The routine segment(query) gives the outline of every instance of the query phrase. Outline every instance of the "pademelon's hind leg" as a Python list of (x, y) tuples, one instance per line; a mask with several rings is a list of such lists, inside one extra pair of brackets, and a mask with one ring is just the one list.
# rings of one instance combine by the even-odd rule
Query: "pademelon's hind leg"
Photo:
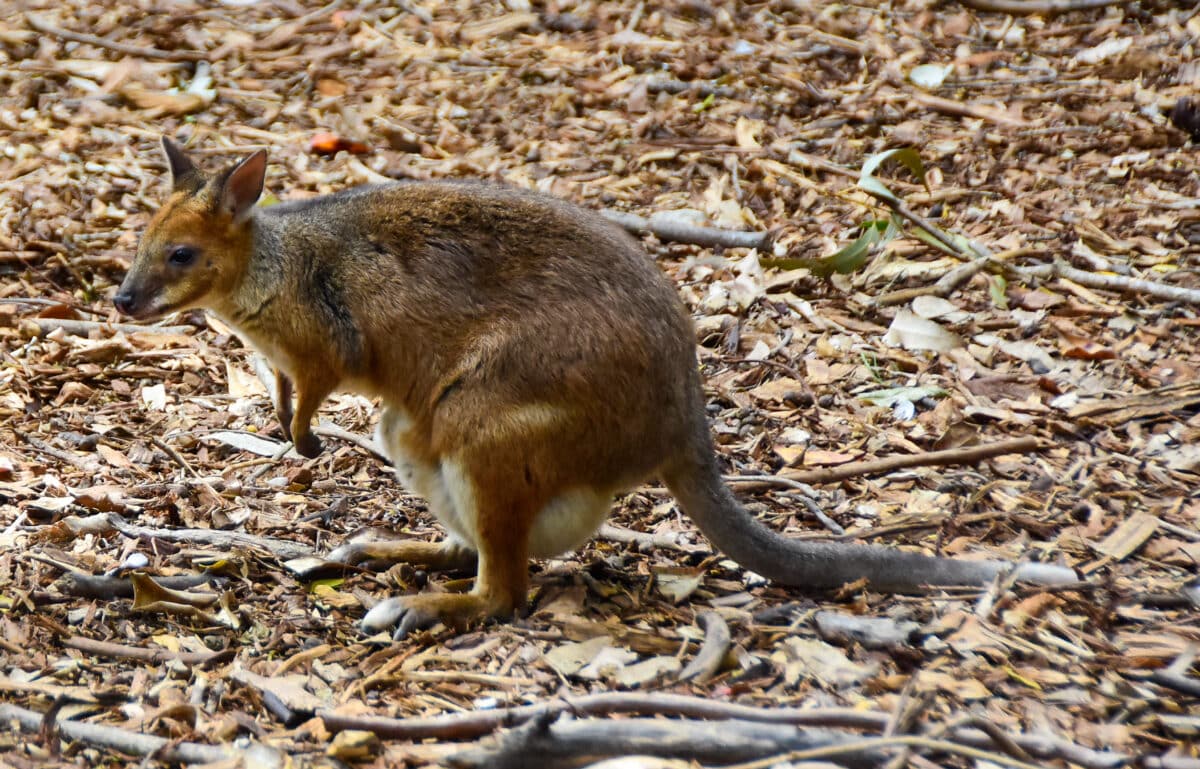
[(436, 622), (459, 628), (487, 618), (508, 618), (525, 607), (529, 584), (528, 567), (529, 533), (534, 516), (545, 506), (534, 489), (519, 483), (506, 471), (505, 462), (443, 462), (443, 476), (453, 480), (447, 484), (460, 520), (473, 523), (474, 540), (478, 545), (478, 574), (473, 589), (467, 594), (422, 594), (389, 598), (373, 607), (363, 619), (363, 627), (371, 632), (394, 626), (397, 639)]
[(450, 497), (440, 468), (412, 459), (405, 451), (405, 436), (412, 423), (401, 409), (384, 407), (376, 433), (376, 442), (383, 454), (391, 460), (395, 473), (404, 486), (425, 498), (432, 512), (451, 532), (451, 536), (440, 542), (427, 542), (383, 537), (374, 529), (365, 529), (351, 536), (327, 556), (331, 560), (354, 565), (369, 560), (420, 565), (436, 570), (475, 570), (477, 558), (472, 545), (456, 532), (459, 516)]
[(408, 563), (424, 566), (434, 570), (475, 570), (477, 558), (473, 550), (455, 538), (447, 538), (439, 542), (416, 541), (404, 539), (383, 539), (372, 529), (365, 529), (350, 537), (327, 556), (329, 560), (349, 564), (356, 564), (368, 561), (383, 561), (393, 563)]

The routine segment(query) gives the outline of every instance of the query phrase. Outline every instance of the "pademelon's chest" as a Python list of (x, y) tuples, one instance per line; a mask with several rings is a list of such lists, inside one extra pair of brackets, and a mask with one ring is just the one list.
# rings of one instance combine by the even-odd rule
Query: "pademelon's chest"
[(235, 313), (210, 310), (219, 320), (233, 330), (242, 342), (267, 359), (273, 367), (282, 371), (294, 379), (303, 380), (305, 371), (311, 366), (324, 365), (319, 356), (313, 356), (306, 348), (310, 345), (296, 344), (299, 340), (287, 330), (269, 326), (256, 319), (251, 319), (238, 322)]

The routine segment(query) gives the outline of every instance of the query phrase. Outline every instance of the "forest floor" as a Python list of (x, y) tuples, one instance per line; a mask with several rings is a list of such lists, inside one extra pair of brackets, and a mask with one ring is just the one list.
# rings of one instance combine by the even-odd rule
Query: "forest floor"
[[(798, 748), (791, 723), (860, 735), (872, 751), (790, 754), (844, 765), (941, 766), (1197, 766), (1200, 615), (1194, 581), (1200, 545), (1200, 186), (1195, 148), (1169, 118), (1178, 99), (1197, 94), (1200, 17), (1171, 3), (1129, 3), (1048, 17), (978, 12), (952, 0), (851, 4), (796, 2), (345, 2), (51, 3), (38, 0), (0, 16), (0, 716), (27, 731), (0, 731), (6, 766), (115, 765), (127, 751), (171, 759), (265, 763), (272, 749), (306, 765), (350, 760), (420, 766), (568, 766), (552, 750), (591, 760), (652, 751), (715, 766)], [(772, 234), (758, 251), (645, 236), (649, 252), (677, 284), (696, 320), (712, 421), (728, 474), (783, 477), (734, 484), (754, 513), (788, 536), (879, 543), (950, 555), (1053, 562), (1076, 568), (1086, 584), (1066, 591), (1014, 584), (895, 597), (854, 585), (829, 593), (775, 587), (714, 554), (659, 486), (649, 484), (615, 501), (613, 527), (579, 552), (535, 564), (528, 616), (455, 634), (441, 627), (396, 643), (358, 628), (366, 607), (392, 593), (462, 588), (469, 575), (360, 570), (303, 580), (294, 559), (324, 553), (361, 527), (389, 526), (409, 537), (437, 539), (440, 528), (362, 442), (331, 436), (316, 460), (288, 453), (250, 351), (221, 322), (194, 311), (145, 329), (120, 325), (110, 300), (168, 183), (158, 139), (171, 135), (210, 168), (267, 148), (269, 197), (299, 198), (384, 179), (485, 178), (671, 224)], [(918, 151), (927, 186), (898, 164), (874, 171), (915, 216), (844, 274), (820, 277), (822, 263), (891, 211), (857, 182), (864, 161), (898, 146)], [(367, 398), (337, 393), (319, 413), (328, 435), (370, 436), (377, 413)], [(923, 455), (1027, 438), (1018, 452), (935, 467)], [(866, 460), (909, 457), (911, 466), (803, 486), (815, 473)], [(477, 742), (500, 726), (532, 723), (506, 743)], [(935, 248), (913, 220), (950, 234), (951, 248)], [(673, 766), (647, 757), (625, 766)]]

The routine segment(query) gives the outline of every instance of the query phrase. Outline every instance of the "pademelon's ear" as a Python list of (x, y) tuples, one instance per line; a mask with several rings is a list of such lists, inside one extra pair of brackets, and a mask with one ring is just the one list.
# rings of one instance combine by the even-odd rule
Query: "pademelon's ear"
[(266, 151), (260, 149), (244, 159), (219, 178), (216, 194), (216, 201), (219, 209), (231, 215), (236, 222), (245, 219), (260, 196), (264, 188), (267, 156)]
[(173, 189), (179, 189), (188, 181), (198, 175), (198, 170), (192, 162), (186, 155), (181, 147), (165, 135), (161, 137), (162, 147), (167, 160), (171, 175)]

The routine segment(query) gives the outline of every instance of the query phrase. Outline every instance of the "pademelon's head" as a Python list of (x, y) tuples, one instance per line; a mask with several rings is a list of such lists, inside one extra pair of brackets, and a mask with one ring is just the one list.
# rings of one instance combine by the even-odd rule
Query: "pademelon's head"
[(217, 306), (236, 287), (252, 253), (251, 214), (264, 186), (267, 154), (261, 149), (217, 174), (209, 176), (201, 172), (175, 143), (163, 136), (162, 145), (171, 174), (172, 190), (169, 197), (151, 220), (139, 242), (136, 257), (113, 301), (120, 313), (136, 318), (153, 318), (186, 308)]

